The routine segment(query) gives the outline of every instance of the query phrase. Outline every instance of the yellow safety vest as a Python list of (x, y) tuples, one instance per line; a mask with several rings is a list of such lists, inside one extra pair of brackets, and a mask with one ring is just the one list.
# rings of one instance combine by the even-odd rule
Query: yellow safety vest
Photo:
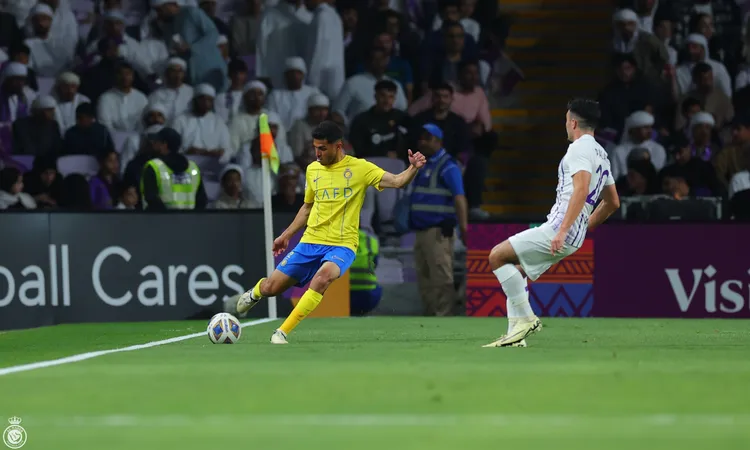
[[(159, 191), (159, 197), (165, 205), (167, 209), (194, 209), (195, 207), (197, 192), (201, 182), (200, 170), (193, 160), (189, 162), (188, 170), (180, 174), (176, 174), (158, 157), (147, 162), (143, 170), (153, 169), (157, 176), (157, 187)], [(147, 207), (144, 194), (143, 176), (141, 182), (141, 192), (144, 208)]]
[(357, 291), (374, 290), (377, 286), (377, 278), (375, 274), (375, 259), (379, 253), (379, 243), (377, 239), (360, 230), (359, 233), (359, 244), (355, 259), (350, 269), (350, 290)]

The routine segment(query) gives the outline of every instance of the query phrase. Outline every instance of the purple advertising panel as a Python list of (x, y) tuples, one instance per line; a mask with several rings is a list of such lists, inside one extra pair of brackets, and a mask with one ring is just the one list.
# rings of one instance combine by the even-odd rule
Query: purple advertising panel
[(739, 224), (685, 224), (676, 223), (661, 225), (605, 225), (597, 230), (594, 258), (594, 304), (590, 315), (599, 317), (720, 318), (750, 318), (750, 226)]

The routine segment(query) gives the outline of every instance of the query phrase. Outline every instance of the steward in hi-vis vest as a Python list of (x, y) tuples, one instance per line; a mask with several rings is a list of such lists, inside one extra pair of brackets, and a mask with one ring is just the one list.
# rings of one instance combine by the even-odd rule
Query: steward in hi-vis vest
[(140, 187), (143, 209), (147, 211), (206, 209), (207, 197), (202, 181), (200, 170), (196, 163), (187, 159), (184, 155), (178, 153), (181, 143), (181, 139), (178, 133), (170, 128), (164, 128), (157, 133), (147, 136), (154, 151), (155, 157), (146, 163), (143, 169)]
[(377, 237), (372, 236), (360, 229), (359, 232), (359, 243), (355, 259), (350, 269), (350, 303), (352, 316), (360, 316), (365, 315), (371, 311), (379, 304), (382, 294), (382, 288), (378, 283), (375, 271), (379, 253), (379, 242)]

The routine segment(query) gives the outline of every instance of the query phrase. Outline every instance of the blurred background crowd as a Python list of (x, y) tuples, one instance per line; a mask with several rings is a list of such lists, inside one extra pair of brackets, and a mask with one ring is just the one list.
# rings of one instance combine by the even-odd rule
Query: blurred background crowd
[(301, 200), (305, 168), (315, 157), (311, 144), (311, 130), (324, 119), (335, 120), (346, 132), (346, 151), (356, 156), (405, 162), (408, 148), (416, 148), (423, 124), (433, 123), (445, 130), (444, 146), (468, 172), (466, 189), (473, 217), (488, 217), (480, 207), (488, 158), (497, 145), (488, 98), (499, 43), (508, 28), (498, 16), (496, 0), (373, 0), (4, 0), (0, 17), (0, 160), (4, 168), (0, 177), (0, 209), (163, 209), (161, 203), (144, 201), (150, 184), (142, 179), (147, 162), (159, 155), (166, 163), (165, 171), (187, 170), (191, 160), (200, 172), (200, 185), (194, 208), (262, 208), (258, 115), (267, 112), (282, 166), (274, 181), (274, 207), (296, 210)]

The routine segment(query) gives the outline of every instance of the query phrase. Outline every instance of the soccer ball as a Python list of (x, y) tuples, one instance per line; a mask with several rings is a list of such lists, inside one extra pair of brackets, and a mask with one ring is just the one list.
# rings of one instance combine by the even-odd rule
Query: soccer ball
[(217, 344), (231, 344), (235, 343), (240, 339), (241, 333), (241, 328), (239, 320), (234, 316), (228, 313), (220, 313), (213, 316), (209, 322), (207, 329), (208, 336), (212, 343)]

